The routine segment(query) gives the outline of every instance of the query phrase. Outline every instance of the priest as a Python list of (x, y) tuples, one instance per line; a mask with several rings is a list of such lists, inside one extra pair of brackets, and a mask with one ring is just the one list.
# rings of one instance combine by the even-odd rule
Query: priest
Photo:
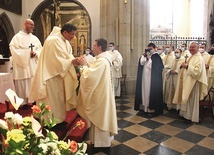
[(36, 103), (43, 102), (51, 107), (51, 112), (57, 120), (58, 126), (57, 124), (56, 129), (61, 129), (65, 128), (66, 124), (64, 120), (66, 116), (66, 111), (76, 107), (76, 90), (78, 83), (76, 72), (73, 63), (76, 64), (74, 56), (72, 54), (72, 48), (70, 44), (71, 39), (75, 36), (77, 28), (74, 25), (67, 23), (62, 28), (58, 27), (54, 27), (51, 33), (45, 41), (44, 46), (39, 59), (31, 91), (30, 92), (30, 98), (35, 100), (38, 102)]
[(121, 94), (120, 79), (122, 76), (122, 63), (123, 59), (121, 54), (120, 54), (118, 50), (115, 49), (115, 44), (112, 42), (110, 42), (109, 45), (109, 51), (108, 51), (112, 56), (112, 70), (114, 82), (114, 93), (115, 97), (120, 97)]
[(192, 42), (189, 49), (191, 56), (189, 59), (181, 64), (178, 79), (177, 85), (173, 102), (174, 103), (178, 104), (180, 107), (180, 115), (184, 117), (185, 118), (187, 122), (199, 122), (199, 101), (203, 99), (207, 94), (207, 80), (205, 66), (204, 61), (201, 55), (198, 51), (199, 47), (198, 43), (194, 42)]
[(146, 53), (140, 57), (138, 65), (137, 78), (136, 88), (135, 97), (135, 102), (134, 109), (137, 110), (142, 110), (147, 113), (151, 113), (156, 116), (157, 115), (159, 115), (163, 113), (163, 96), (162, 77), (162, 73), (163, 67), (164, 67), (161, 59), (159, 55), (155, 50), (156, 47), (154, 43), (149, 43), (147, 47), (149, 48), (145, 51)]
[(88, 64), (83, 56), (78, 59), (79, 64), (82, 66), (81, 70), (80, 87), (78, 97), (77, 111), (87, 122), (88, 127), (90, 127), (89, 132), (89, 139), (95, 147), (110, 147), (113, 136), (117, 134), (117, 121), (115, 100), (114, 95), (113, 80), (111, 68), (112, 64), (112, 56), (106, 51), (107, 47), (107, 41), (102, 38), (95, 40), (93, 48), (94, 53), (96, 56), (96, 60), (92, 64)]
[(27, 105), (28, 104), (29, 92), (30, 91), (33, 79), (37, 64), (38, 58), (42, 49), (42, 46), (40, 41), (36, 36), (32, 34), (34, 27), (34, 23), (35, 22), (30, 19), (26, 19), (24, 23), (23, 29), (16, 34), (12, 39), (10, 43), (11, 58), (12, 62), (13, 72), (13, 76), (16, 92), (18, 96), (24, 99), (24, 101), (23, 105)]
[(181, 57), (181, 53), (182, 53), (181, 49), (175, 49), (174, 54), (176, 59), (174, 61), (172, 67), (173, 68), (169, 70), (166, 74), (167, 87), (165, 87), (166, 92), (167, 92), (164, 97), (165, 97), (165, 102), (167, 106), (168, 110), (174, 109), (178, 109), (178, 107), (174, 104), (172, 104), (173, 98), (174, 98), (175, 90), (177, 85), (178, 73), (181, 63), (185, 62), (184, 57)]

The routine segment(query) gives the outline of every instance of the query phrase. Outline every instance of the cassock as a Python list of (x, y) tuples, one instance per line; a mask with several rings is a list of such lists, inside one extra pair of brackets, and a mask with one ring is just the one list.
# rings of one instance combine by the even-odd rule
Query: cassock
[[(13, 70), (13, 77), (15, 85), (16, 92), (19, 97), (24, 98), (26, 103), (23, 104), (27, 104), (28, 100), (27, 99), (29, 96), (29, 92), (31, 88), (32, 82), (36, 68), (37, 64), (38, 58), (42, 49), (42, 47), (41, 43), (37, 37), (31, 33), (27, 33), (23, 31), (19, 31), (12, 39), (10, 43), (10, 49), (12, 57), (11, 58)], [(31, 50), (30, 44), (31, 45), (31, 44), (34, 46), (32, 50), (37, 53), (37, 57), (31, 58), (30, 54)]]
[(109, 147), (113, 138), (113, 135), (117, 134), (117, 124), (116, 107), (115, 103), (112, 72), (111, 70), (112, 56), (107, 52), (103, 52), (97, 56), (95, 61), (90, 66), (85, 66), (81, 69), (80, 86), (78, 96), (77, 112), (87, 121), (87, 126), (90, 127), (89, 134), (89, 139), (91, 140), (95, 147)]
[(187, 69), (181, 68), (179, 72), (178, 80), (174, 98), (172, 103), (178, 104), (180, 107), (180, 115), (187, 119), (192, 121), (193, 122), (199, 122), (199, 101), (203, 99), (207, 94), (207, 82), (205, 66), (203, 59), (200, 53), (198, 52), (190, 57), (187, 62), (188, 63), (188, 67)]
[(112, 69), (114, 81), (114, 95), (119, 97), (121, 92), (120, 83), (120, 79), (122, 76), (122, 69), (121, 71), (122, 63), (123, 59), (121, 54), (116, 50), (111, 50), (107, 51), (112, 55), (112, 63), (113, 61)]
[(58, 123), (64, 121), (66, 115), (66, 111), (76, 107), (76, 90), (78, 83), (76, 72), (74, 66), (72, 65), (72, 61), (74, 58), (72, 54), (72, 49), (70, 43), (64, 38), (60, 32), (61, 28), (55, 26), (50, 34), (46, 40), (44, 44), (42, 52), (41, 52), (37, 67), (35, 74), (35, 76), (30, 94), (30, 98), (39, 102), (43, 102), (50, 106), (52, 112)]
[[(166, 75), (166, 84), (167, 86), (165, 88), (167, 93), (166, 93), (164, 97), (165, 97), (165, 102), (167, 105), (168, 109), (177, 109), (176, 105), (172, 103), (174, 97), (175, 91), (177, 84), (178, 74), (180, 66), (185, 60), (184, 61), (184, 57), (180, 57), (179, 59), (175, 59), (172, 66), (172, 69), (167, 72)], [(175, 71), (175, 73), (170, 73), (171, 70)]]
[(143, 105), (145, 113), (146, 112), (150, 112), (154, 111), (156, 115), (162, 114), (163, 112), (163, 96), (162, 77), (162, 71), (164, 66), (160, 57), (157, 53), (153, 53), (155, 54), (152, 54), (151, 59), (147, 60), (146, 59), (147, 63), (141, 64), (141, 59), (142, 59), (146, 58), (143, 56), (139, 59), (137, 75), (136, 89), (135, 96), (135, 102), (134, 109), (136, 110), (140, 110)]

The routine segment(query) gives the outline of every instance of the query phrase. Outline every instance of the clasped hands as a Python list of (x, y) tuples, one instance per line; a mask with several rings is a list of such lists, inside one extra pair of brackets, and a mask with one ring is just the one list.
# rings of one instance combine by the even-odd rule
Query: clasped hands
[(87, 65), (87, 63), (86, 59), (82, 56), (78, 57), (72, 60), (72, 64), (76, 66), (82, 66)]

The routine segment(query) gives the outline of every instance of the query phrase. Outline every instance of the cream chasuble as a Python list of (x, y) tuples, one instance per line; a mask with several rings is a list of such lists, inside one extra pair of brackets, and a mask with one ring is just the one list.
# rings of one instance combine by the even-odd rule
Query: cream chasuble
[(211, 55), (209, 59), (207, 64), (209, 67), (207, 70), (208, 85), (208, 92), (211, 87), (214, 87), (214, 55)]
[[(15, 81), (15, 86), (16, 92), (18, 96), (25, 99), (25, 102), (28, 102), (27, 99), (29, 95), (29, 92), (31, 88), (31, 85), (36, 68), (37, 64), (38, 58), (42, 49), (42, 45), (37, 37), (30, 33), (28, 34), (22, 31), (19, 31), (12, 39), (10, 43), (10, 47), (11, 55), (12, 55), (11, 60), (13, 68), (13, 78)], [(33, 50), (35, 53), (36, 51), (37, 57), (33, 58), (30, 57), (31, 48), (29, 47), (32, 43), (33, 47), (34, 45)], [(26, 104), (28, 103), (23, 103)]]
[[(80, 85), (78, 97), (77, 111), (87, 122), (88, 127), (94, 126), (103, 132), (107, 132), (110, 140), (110, 136), (117, 134), (117, 123), (116, 108), (113, 90), (113, 82), (112, 75), (109, 58), (112, 56), (107, 52), (103, 52), (97, 56), (95, 61), (89, 66), (91, 67), (84, 66), (82, 72), (81, 71)], [(101, 137), (97, 137), (94, 135), (96, 139), (102, 140)], [(98, 143), (97, 145), (95, 140), (95, 146), (100, 146)], [(109, 147), (108, 144), (105, 145)], [(92, 128), (89, 130), (93, 130)]]
[[(175, 57), (174, 52), (172, 52), (168, 54), (164, 57), (163, 62), (164, 68), (162, 73), (163, 81), (163, 94), (164, 98), (162, 99), (165, 99), (165, 96), (167, 92), (166, 93), (166, 89), (169, 89), (164, 87), (166, 87), (166, 75), (168, 72), (168, 71), (172, 69), (174, 60), (175, 60)], [(164, 101), (165, 103), (165, 100)]]
[[(166, 56), (165, 53), (161, 53), (160, 56), (162, 60), (163, 61), (165, 56)], [(163, 62), (163, 63), (164, 63), (165, 62)]]
[(205, 64), (207, 64), (210, 57), (210, 56), (206, 51), (202, 53), (201, 54), (204, 60)]
[(35, 76), (30, 94), (30, 99), (46, 102), (44, 103), (51, 106), (51, 112), (53, 112), (55, 117), (61, 122), (65, 119), (66, 111), (76, 107), (76, 89), (78, 85), (77, 77), (75, 69), (73, 65), (72, 66), (72, 61), (74, 58), (72, 54), (72, 49), (70, 43), (62, 36), (60, 30), (62, 29), (58, 27), (54, 27), (53, 30), (46, 40), (38, 62), (37, 70), (36, 71)]
[[(199, 52), (190, 57), (188, 61), (188, 69), (183, 69), (183, 67), (179, 73), (177, 85), (174, 98), (172, 103), (179, 104), (179, 99), (181, 105), (180, 110), (180, 114), (185, 117), (185, 118), (193, 121), (194, 122), (198, 122), (199, 120), (199, 101), (203, 99), (207, 94), (207, 80), (206, 76), (205, 65), (202, 57)], [(181, 96), (178, 95), (181, 93)], [(182, 81), (180, 80), (183, 79)]]
[(172, 103), (174, 97), (176, 86), (177, 86), (178, 74), (180, 66), (185, 60), (184, 61), (184, 57), (180, 57), (179, 59), (175, 59), (173, 63), (172, 71), (175, 71), (175, 73), (170, 73), (171, 70), (168, 71), (166, 75), (166, 86), (165, 88), (167, 93), (165, 95), (165, 103), (166, 103), (168, 108), (170, 109), (174, 108), (172, 109), (177, 109), (177, 107), (173, 104)]

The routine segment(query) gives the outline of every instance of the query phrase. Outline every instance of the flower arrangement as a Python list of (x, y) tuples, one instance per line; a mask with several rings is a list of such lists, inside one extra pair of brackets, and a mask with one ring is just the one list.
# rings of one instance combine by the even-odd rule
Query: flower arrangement
[[(57, 135), (51, 129), (55, 124), (54, 116), (48, 117), (48, 115), (50, 112), (50, 107), (44, 104), (45, 103), (40, 103), (39, 106), (34, 105), (32, 108), (33, 112), (31, 117), (28, 116), (23, 118), (22, 116), (17, 113), (10, 112), (6, 112), (5, 115), (4, 120), (0, 119), (0, 125), (1, 149), (1, 153), (5, 155), (63, 155), (85, 155), (87, 145), (84, 143), (79, 144), (74, 141), (68, 139), (68, 143), (63, 140), (59, 140)], [(69, 131), (64, 139), (68, 136), (71, 131), (78, 127), (78, 128), (82, 129), (85, 125), (85, 123), (81, 121), (77, 121), (76, 126)], [(47, 117), (50, 119), (45, 119)]]

